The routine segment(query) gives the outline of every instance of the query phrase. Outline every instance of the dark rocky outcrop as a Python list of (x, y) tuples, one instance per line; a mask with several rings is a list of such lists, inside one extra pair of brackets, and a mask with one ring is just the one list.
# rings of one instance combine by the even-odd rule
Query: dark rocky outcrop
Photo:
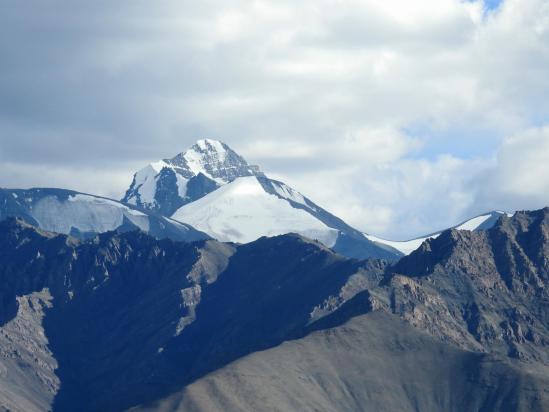
[(391, 299), (391, 311), (407, 319), (411, 323), (424, 329), (441, 338), (466, 348), (504, 355), (524, 360), (549, 365), (548, 347), (549, 337), (549, 207), (535, 212), (518, 212), (511, 218), (504, 216), (491, 230), (474, 232), (450, 230), (435, 239), (426, 241), (419, 249), (401, 260), (393, 267), (385, 280)]

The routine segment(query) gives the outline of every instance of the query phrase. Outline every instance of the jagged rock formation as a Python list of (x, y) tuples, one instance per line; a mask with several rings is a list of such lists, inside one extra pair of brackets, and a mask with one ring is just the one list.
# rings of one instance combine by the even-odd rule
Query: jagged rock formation
[(170, 159), (165, 159), (150, 164), (136, 173), (130, 186), (121, 202), (133, 204), (143, 209), (154, 211), (166, 216), (170, 216), (183, 205), (198, 199), (213, 191), (222, 185), (229, 183), (240, 177), (253, 176), (264, 176), (257, 166), (249, 165), (244, 158), (239, 155), (224, 143), (211, 139), (203, 139), (198, 141), (185, 152), (181, 153)]
[(549, 365), (548, 351), (549, 341), (549, 207), (535, 212), (518, 212), (511, 218), (504, 216), (492, 229), (476, 232), (449, 230), (436, 239), (429, 240), (409, 256), (402, 259), (393, 269), (386, 281), (390, 290), (392, 311), (407, 319), (411, 323), (429, 331), (434, 335), (468, 349), (485, 351)]
[[(22, 408), (23, 403), (11, 404), (11, 410), (39, 410), (54, 388), (59, 389), (52, 404), (56, 410), (119, 410), (127, 388), (146, 387), (145, 383), (150, 377), (147, 371), (162, 354), (162, 347), (191, 322), (201, 287), (215, 281), (217, 274), (226, 266), (228, 257), (234, 252), (232, 246), (206, 241), (197, 244), (179, 243), (167, 239), (159, 241), (140, 232), (116, 233), (105, 233), (88, 242), (81, 242), (69, 237), (42, 232), (20, 221), (9, 219), (0, 224), (0, 281), (3, 286), (0, 292), (0, 336), (18, 344), (10, 353), (16, 358), (16, 362), (4, 364), (8, 369), (5, 379), (10, 382), (15, 376), (33, 377), (36, 365), (24, 355), (31, 350), (35, 336), (45, 336), (48, 348), (57, 363), (55, 374), (60, 384), (33, 388), (39, 395), (25, 399), (34, 407)], [(34, 318), (35, 328), (24, 331), (25, 337), (17, 338), (9, 330), (22, 314), (21, 299), (27, 300), (40, 291), (47, 293), (49, 308), (41, 310)], [(121, 397), (111, 401), (114, 392), (119, 392)]]
[[(52, 404), (55, 410), (119, 410), (157, 398), (230, 361), (251, 352), (276, 345), (286, 338), (303, 334), (315, 307), (340, 293), (350, 276), (361, 276), (363, 263), (346, 259), (315, 242), (293, 235), (262, 239), (239, 248), (209, 240), (191, 244), (154, 239), (140, 232), (106, 233), (84, 243), (67, 236), (42, 232), (20, 221), (9, 219), (0, 223), (0, 281), (4, 286), (0, 292), (0, 334), (9, 332), (8, 325), (19, 315), (18, 296), (29, 296), (38, 291), (46, 291), (51, 297), (44, 318), (35, 319), (43, 328), (49, 349), (58, 365), (55, 374), (61, 383)], [(8, 375), (34, 373), (33, 366), (19, 356)], [(50, 392), (40, 392), (40, 397), (27, 399), (38, 411)], [(358, 286), (348, 285), (340, 303), (360, 290)], [(23, 346), (40, 330), (28, 330)], [(382, 275), (382, 265), (376, 264), (379, 279)]]

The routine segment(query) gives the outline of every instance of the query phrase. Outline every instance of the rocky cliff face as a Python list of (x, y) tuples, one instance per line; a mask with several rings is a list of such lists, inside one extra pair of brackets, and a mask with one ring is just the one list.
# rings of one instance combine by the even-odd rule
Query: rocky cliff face
[[(56, 410), (95, 410), (116, 409), (121, 406), (120, 400), (109, 402), (114, 390), (124, 396), (126, 388), (137, 388), (150, 378), (148, 371), (162, 354), (162, 348), (193, 319), (195, 306), (199, 302), (201, 287), (213, 282), (226, 265), (229, 257), (234, 251), (231, 246), (205, 241), (194, 245), (167, 240), (159, 241), (140, 232), (129, 232), (121, 235), (111, 232), (82, 243), (66, 236), (42, 232), (20, 221), (9, 219), (0, 224), (0, 281), (3, 286), (0, 292), (0, 325), (5, 338), (18, 343), (11, 354), (18, 361), (11, 365), (5, 378), (7, 382), (15, 375), (35, 374), (36, 364), (24, 356), (37, 335), (45, 337), (48, 349), (56, 363), (55, 376), (59, 383), (52, 390), (51, 386), (34, 388), (41, 395), (27, 400), (34, 408), (21, 408), (18, 401), (11, 404), (5, 399), (1, 400), (12, 410), (42, 410), (40, 402), (57, 389), (53, 403)], [(16, 341), (8, 326), (21, 315), (22, 302), (31, 299), (37, 293), (47, 294), (43, 309), (32, 320), (38, 327), (24, 331), (24, 337)]]
[(549, 294), (548, 290), (549, 274), (549, 207), (535, 212), (518, 212), (511, 218), (504, 216), (491, 230), (475, 232), (451, 230), (443, 233), (439, 238), (427, 241), (417, 250), (394, 266), (385, 281), (391, 297), (391, 311), (403, 317), (413, 324), (427, 330), (442, 339), (448, 340), (462, 347), (505, 355), (524, 360), (549, 364), (547, 349), (549, 345)]

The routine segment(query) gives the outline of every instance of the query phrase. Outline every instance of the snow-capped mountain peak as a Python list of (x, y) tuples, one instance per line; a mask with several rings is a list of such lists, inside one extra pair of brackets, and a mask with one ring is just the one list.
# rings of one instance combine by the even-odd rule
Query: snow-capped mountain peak
[(342, 254), (355, 258), (375, 257), (394, 259), (402, 254), (388, 245), (378, 246), (364, 235), (284, 183), (269, 178), (262, 173), (258, 166), (251, 165), (241, 156), (220, 140), (201, 139), (185, 151), (173, 157), (151, 163), (136, 173), (131, 185), (122, 201), (146, 210), (161, 214), (202, 229), (211, 236), (219, 240), (246, 243), (263, 236), (271, 236), (293, 232), (318, 240)]
[(249, 165), (243, 157), (238, 154), (226, 144), (218, 140), (210, 139), (200, 139), (187, 150), (171, 158), (161, 160), (151, 163), (136, 173), (132, 182), (122, 201), (149, 210), (161, 213), (168, 216), (174, 213), (179, 207), (202, 197), (223, 185), (231, 182), (238, 177), (253, 176), (264, 176), (257, 166)]
[(185, 152), (179, 154), (173, 158), (164, 160), (168, 164), (177, 169), (184, 175), (196, 176), (201, 173), (220, 184), (228, 183), (238, 177), (255, 175), (259, 173), (259, 168), (256, 166), (250, 166), (243, 157), (238, 154), (227, 145), (219, 140), (209, 139), (200, 139)]

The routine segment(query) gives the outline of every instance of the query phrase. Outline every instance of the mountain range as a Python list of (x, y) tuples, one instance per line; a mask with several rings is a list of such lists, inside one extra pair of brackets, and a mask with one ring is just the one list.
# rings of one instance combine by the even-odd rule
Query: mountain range
[[(249, 165), (245, 159), (224, 143), (213, 139), (198, 140), (192, 147), (170, 159), (163, 159), (149, 164), (134, 174), (132, 183), (121, 201), (151, 212), (157, 212), (179, 221), (187, 223), (219, 240), (243, 243), (252, 241), (260, 237), (295, 232), (320, 241), (325, 245), (348, 257), (361, 258), (373, 257), (394, 260), (416, 249), (427, 238), (436, 237), (441, 231), (407, 241), (391, 241), (363, 233), (352, 227), (285, 183), (268, 178), (257, 165)], [(455, 227), (459, 229), (479, 230), (491, 227), (504, 212), (496, 211), (467, 220)]]
[[(391, 241), (366, 233), (362, 233), (286, 184), (268, 177), (255, 165), (248, 164), (245, 159), (224, 143), (213, 139), (201, 139), (187, 150), (171, 158), (152, 162), (134, 174), (131, 185), (120, 201), (64, 189), (37, 188), (33, 189), (0, 189), (0, 219), (7, 217), (18, 217), (45, 230), (86, 238), (111, 230), (125, 231), (139, 229), (159, 239), (167, 237), (176, 240), (188, 241), (211, 238), (226, 242), (245, 243), (255, 240), (262, 236), (273, 236), (288, 233), (297, 233), (319, 241), (342, 255), (356, 259), (378, 258), (394, 261), (416, 249), (426, 239), (438, 236), (441, 231), (406, 241)], [(466, 220), (454, 228), (479, 231), (491, 227), (504, 212), (495, 211)]]
[(188, 224), (219, 240), (240, 243), (247, 243), (260, 237), (295, 232), (320, 241), (327, 246), (346, 256), (360, 258), (373, 257), (394, 259), (402, 255), (399, 251), (388, 245), (372, 242), (360, 232), (284, 183), (268, 178), (257, 166), (248, 164), (245, 159), (224, 143), (210, 139), (202, 139), (186, 151), (172, 158), (151, 163), (135, 173), (133, 180), (122, 201), (152, 212), (156, 212)]
[(549, 407), (549, 298), (546, 286), (549, 278), (549, 208), (502, 217), (492, 229), (479, 232), (447, 230), (395, 264), (382, 260), (361, 261), (342, 257), (318, 242), (294, 234), (266, 237), (241, 245), (202, 240), (193, 243), (159, 240), (139, 231), (121, 233), (109, 232), (87, 241), (45, 231), (12, 218), (0, 222), (0, 278), (1, 282), (0, 343), (2, 364), (0, 402), (8, 410), (102, 411), (135, 410), (230, 410), (396, 410), (411, 411), (514, 410), (543, 411)]
[(222, 142), (204, 138), (180, 155), (152, 163), (138, 171), (121, 201), (64, 189), (0, 189), (0, 411), (344, 411), (549, 411), (549, 208), (512, 214), (496, 211), (477, 216), (446, 230), (403, 242), (385, 240), (355, 229), (286, 184), (270, 178)]

